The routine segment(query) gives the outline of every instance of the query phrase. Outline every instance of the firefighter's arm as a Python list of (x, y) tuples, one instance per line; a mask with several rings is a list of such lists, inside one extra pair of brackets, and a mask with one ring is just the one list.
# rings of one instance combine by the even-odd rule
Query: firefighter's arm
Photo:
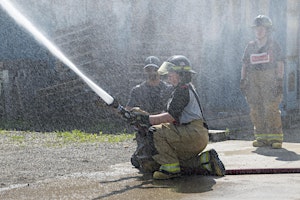
[(149, 115), (149, 114), (145, 112), (141, 112), (135, 109), (131, 109), (133, 110), (129, 111), (130, 115), (130, 119), (128, 120), (132, 123), (130, 124), (138, 124), (143, 126), (150, 125), (155, 125), (163, 123), (171, 123), (175, 121), (175, 120), (170, 114), (166, 112), (154, 115)]
[(163, 123), (171, 123), (175, 121), (175, 120), (169, 113), (165, 112), (160, 114), (155, 115), (151, 115), (149, 116), (149, 120), (151, 125), (155, 125)]
[(129, 114), (128, 121), (132, 124), (143, 126), (148, 126), (155, 125), (163, 123), (171, 123), (175, 121), (175, 119), (168, 113), (167, 112), (155, 115), (150, 115), (146, 113), (138, 112), (134, 111), (130, 110), (132, 111), (127, 111)]
[(284, 69), (284, 65), (283, 61), (279, 61), (277, 62), (276, 75), (277, 75), (275, 85), (274, 95), (277, 96), (282, 94), (283, 92), (283, 85)]
[(241, 73), (240, 88), (244, 96), (245, 94), (246, 96), (246, 92), (248, 85), (246, 79), (247, 78), (246, 73), (246, 65), (244, 64), (243, 63)]
[(241, 74), (241, 80), (247, 79), (246, 78), (246, 65), (244, 64), (242, 65)]
[(277, 64), (276, 72), (277, 76), (277, 78), (282, 79), (283, 79), (284, 73), (284, 65), (283, 61), (278, 61)]

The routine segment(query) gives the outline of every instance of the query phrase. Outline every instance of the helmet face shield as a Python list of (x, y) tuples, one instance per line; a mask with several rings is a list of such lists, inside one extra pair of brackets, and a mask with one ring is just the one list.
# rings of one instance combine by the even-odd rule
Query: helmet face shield
[(164, 75), (169, 73), (170, 72), (177, 72), (175, 73), (188, 72), (193, 74), (197, 73), (193, 70), (192, 69), (191, 64), (189, 60), (184, 56), (180, 55), (174, 55), (176, 56), (171, 56), (167, 61), (163, 62), (163, 63), (158, 70), (158, 72), (160, 75)]
[(173, 70), (171, 69), (175, 67), (175, 65), (169, 62), (166, 61), (164, 62), (163, 63), (158, 70), (158, 73), (161, 75), (165, 75), (169, 73), (169, 72)]
[(161, 75), (165, 75), (169, 73), (170, 72), (184, 72), (197, 73), (191, 69), (191, 66), (177, 66), (172, 63), (166, 61), (164, 62), (163, 63), (158, 70), (158, 73)]

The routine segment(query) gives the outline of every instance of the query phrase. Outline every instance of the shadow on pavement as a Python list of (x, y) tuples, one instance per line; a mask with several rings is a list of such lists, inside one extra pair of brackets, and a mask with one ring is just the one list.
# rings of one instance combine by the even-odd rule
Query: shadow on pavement
[[(144, 174), (140, 176), (136, 176), (126, 177), (114, 180), (100, 182), (100, 184), (113, 184), (110, 186), (106, 186), (114, 189), (108, 193), (102, 195), (93, 199), (94, 200), (98, 200), (110, 197), (116, 195), (124, 194), (132, 190), (137, 190), (135, 189), (141, 190), (154, 189), (161, 188), (170, 189), (175, 192), (180, 193), (201, 193), (210, 191), (214, 190), (211, 188), (217, 183), (214, 179), (219, 177), (207, 176), (199, 176), (195, 175), (187, 176), (181, 176), (183, 177), (167, 180), (152, 180), (152, 174)], [(135, 182), (132, 184), (123, 184), (119, 183), (124, 181), (128, 182)], [(115, 187), (116, 182), (122, 185), (121, 187)]]
[(217, 183), (214, 179), (219, 177), (207, 176), (201, 176), (194, 175), (190, 176), (183, 176), (179, 178), (172, 180), (162, 180), (164, 181), (158, 180), (154, 180), (153, 183), (154, 185), (171, 188), (176, 192), (181, 193), (201, 193), (210, 191), (214, 190), (211, 188)]
[[(151, 180), (147, 180), (145, 181), (141, 181), (140, 183), (132, 185), (132, 186), (127, 185), (116, 190), (113, 190), (106, 194), (104, 194), (100, 196), (93, 199), (94, 200), (98, 200), (102, 199), (119, 194), (125, 193), (131, 190), (142, 188), (149, 188), (148, 186), (146, 187), (144, 186), (151, 184)], [(114, 180), (108, 181), (103, 181), (99, 183), (104, 184), (111, 184), (118, 183), (124, 181), (128, 181), (131, 179), (132, 179), (131, 181), (133, 181), (141, 178), (138, 176), (132, 176), (130, 177), (126, 177)], [(117, 187), (113, 187), (114, 189)], [(151, 187), (154, 188), (156, 187)]]
[(276, 157), (276, 160), (285, 161), (296, 161), (300, 160), (300, 155), (293, 151), (290, 151), (284, 148), (280, 149), (273, 149), (269, 147), (261, 147), (263, 148), (258, 148), (254, 151), (251, 152), (266, 156), (275, 157)]

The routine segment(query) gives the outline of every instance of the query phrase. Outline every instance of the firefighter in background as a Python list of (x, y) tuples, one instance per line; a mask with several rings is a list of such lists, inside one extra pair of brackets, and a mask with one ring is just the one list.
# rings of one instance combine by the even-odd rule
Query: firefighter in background
[(168, 74), (168, 82), (174, 86), (174, 90), (168, 103), (166, 112), (154, 115), (148, 115), (132, 111), (130, 115), (132, 123), (138, 123), (152, 126), (149, 129), (149, 133), (152, 137), (155, 151), (152, 157), (160, 166), (153, 174), (153, 178), (159, 180), (168, 179), (180, 176), (183, 168), (195, 169), (197, 168), (206, 170), (209, 175), (225, 176), (225, 168), (216, 151), (213, 149), (203, 152), (209, 142), (208, 130), (205, 122), (197, 93), (191, 82), (192, 74), (196, 73), (192, 69), (189, 60), (184, 56), (180, 55), (176, 55), (171, 57), (161, 65), (158, 71), (161, 75)]
[(142, 110), (146, 111), (152, 114), (156, 114), (161, 112), (165, 109), (167, 101), (172, 91), (172, 86), (161, 80), (159, 75), (157, 71), (160, 65), (160, 60), (154, 56), (150, 56), (145, 59), (144, 74), (146, 76), (146, 80), (139, 84), (133, 87), (130, 92), (130, 96), (128, 101), (126, 105), (126, 109), (129, 110), (134, 107), (138, 107)]
[[(157, 114), (162, 112), (166, 108), (167, 102), (171, 94), (173, 87), (160, 79), (160, 76), (157, 71), (160, 64), (160, 60), (154, 56), (150, 56), (145, 59), (144, 74), (146, 76), (146, 80), (139, 84), (135, 86), (131, 89), (130, 96), (125, 109), (130, 110), (135, 107), (138, 107), (142, 110), (148, 113), (153, 114)], [(152, 148), (151, 150), (152, 145), (149, 144), (149, 140), (147, 139), (148, 127), (143, 127), (138, 125), (135, 127), (137, 131), (136, 136), (137, 147), (131, 158), (132, 165), (144, 172), (151, 172), (155, 167), (152, 166), (157, 166), (156, 162), (154, 162), (151, 156)], [(143, 168), (140, 166), (143, 165)]]
[(282, 148), (283, 136), (281, 117), (279, 107), (282, 98), (283, 88), (284, 62), (284, 57), (282, 54), (281, 49), (277, 42), (273, 40), (271, 35), (272, 31), (272, 22), (270, 18), (264, 15), (258, 15), (254, 21), (253, 28), (256, 38), (255, 40), (248, 43), (243, 56), (243, 63), (241, 73), (241, 78), (240, 87), (250, 107), (250, 115), (254, 128), (254, 134), (255, 140), (252, 142), (254, 147), (270, 146), (275, 149)]

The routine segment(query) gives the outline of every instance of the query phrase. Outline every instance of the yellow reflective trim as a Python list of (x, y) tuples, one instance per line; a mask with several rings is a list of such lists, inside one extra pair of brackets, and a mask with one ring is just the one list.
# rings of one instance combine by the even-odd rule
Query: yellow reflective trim
[(274, 138), (269, 138), (266, 140), (270, 141), (274, 140), (278, 140), (282, 141), (283, 139), (283, 137), (272, 137)]
[(275, 136), (279, 136), (277, 135), (283, 136), (283, 134), (281, 133), (277, 133), (279, 134), (255, 134), (255, 136), (265, 137), (269, 137), (272, 136), (270, 137)]
[(277, 133), (279, 134), (254, 134), (255, 138), (259, 140), (259, 139), (262, 140), (267, 140), (269, 141), (274, 140), (278, 140), (282, 141), (283, 139), (283, 134), (281, 133)]
[(170, 164), (165, 164), (160, 166), (160, 170), (166, 171), (172, 173), (176, 173), (180, 172), (180, 167), (179, 163), (174, 163)]
[(178, 71), (182, 70), (185, 71), (192, 71), (191, 66), (177, 66), (172, 63), (165, 61), (166, 62), (162, 62), (164, 63), (159, 67), (158, 72), (160, 75), (165, 75), (169, 73), (167, 72), (173, 71), (171, 70)]
[(201, 164), (206, 163), (208, 163), (210, 158), (209, 157), (209, 152), (207, 151), (205, 152), (203, 152), (200, 156), (200, 162)]
[(212, 170), (210, 162), (209, 164), (205, 164), (201, 165), (203, 168), (209, 171), (213, 171)]
[(175, 70), (191, 70), (191, 67), (189, 66), (173, 66), (172, 69)]

